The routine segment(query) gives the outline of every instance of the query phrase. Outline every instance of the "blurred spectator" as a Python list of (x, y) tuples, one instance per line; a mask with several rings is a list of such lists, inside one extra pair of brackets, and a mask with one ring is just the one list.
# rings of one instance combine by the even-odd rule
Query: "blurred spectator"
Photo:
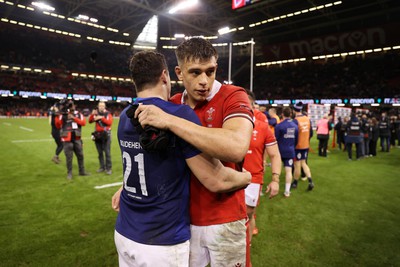
[(61, 140), (60, 134), (60, 130), (56, 127), (55, 120), (56, 117), (60, 115), (58, 102), (54, 105), (50, 108), (49, 117), (49, 122), (51, 126), (51, 134), (56, 143), (57, 147), (56, 146), (55, 154), (52, 159), (53, 162), (57, 164), (61, 162), (59, 158), (59, 154), (62, 152), (63, 148), (63, 144)]
[(327, 149), (329, 137), (329, 133), (332, 128), (331, 125), (330, 121), (328, 121), (328, 117), (329, 116), (325, 115), (317, 122), (317, 129), (316, 127), (317, 135), (317, 139), (319, 140), (318, 151), (318, 155), (323, 157), (327, 157)]
[(371, 120), (370, 129), (369, 134), (371, 135), (370, 146), (370, 150), (369, 148), (370, 154), (370, 156), (376, 156), (377, 154), (377, 144), (379, 137), (379, 124), (376, 118), (374, 116)]
[(350, 119), (347, 123), (346, 148), (347, 146), (348, 158), (350, 160), (352, 160), (352, 145), (355, 144), (356, 148), (356, 156), (357, 160), (360, 159), (361, 155), (361, 149), (360, 145), (361, 141), (361, 123), (355, 113), (352, 113)]
[(340, 117), (338, 117), (338, 121), (335, 126), (334, 128), (336, 132), (336, 141), (338, 145), (340, 150), (342, 150), (342, 145), (344, 146), (345, 144), (344, 140), (344, 136), (346, 128), (346, 124), (342, 122), (342, 118)]
[(379, 133), (381, 145), (381, 151), (384, 152), (389, 152), (390, 150), (390, 122), (386, 112), (384, 112), (381, 114), (381, 118), (378, 125), (379, 125)]
[(89, 117), (89, 123), (95, 122), (95, 131), (93, 135), (94, 140), (98, 154), (99, 164), (100, 162), (100, 167), (96, 172), (106, 172), (106, 174), (111, 175), (112, 173), (111, 148), (111, 128), (113, 121), (113, 117), (111, 113), (106, 109), (106, 103), (101, 100), (98, 104), (97, 108), (94, 109)]

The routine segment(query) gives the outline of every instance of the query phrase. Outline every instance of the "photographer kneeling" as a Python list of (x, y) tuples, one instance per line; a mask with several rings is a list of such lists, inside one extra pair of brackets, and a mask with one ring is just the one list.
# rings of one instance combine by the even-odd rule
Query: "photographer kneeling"
[(89, 117), (89, 123), (96, 122), (95, 130), (92, 134), (92, 140), (95, 141), (96, 148), (98, 152), (100, 167), (97, 172), (106, 172), (106, 174), (111, 175), (112, 171), (112, 167), (110, 150), (111, 146), (111, 127), (113, 120), (112, 114), (106, 109), (106, 103), (102, 101), (98, 103), (98, 107), (94, 109)]

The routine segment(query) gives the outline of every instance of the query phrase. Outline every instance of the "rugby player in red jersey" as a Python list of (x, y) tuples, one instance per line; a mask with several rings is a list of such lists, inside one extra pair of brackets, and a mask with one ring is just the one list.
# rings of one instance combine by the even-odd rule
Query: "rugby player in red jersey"
[[(218, 56), (217, 52), (210, 42), (201, 38), (192, 38), (179, 45), (176, 51), (178, 65), (175, 69), (178, 79), (184, 82), (185, 91), (172, 97), (171, 102), (189, 105), (195, 111), (204, 127), (195, 124), (183, 119), (165, 113), (155, 106), (147, 105), (140, 105), (136, 112), (142, 125), (150, 125), (163, 129), (168, 129), (203, 152), (223, 161), (224, 165), (233, 168), (239, 168), (237, 163), (242, 162), (248, 150), (253, 128), (253, 113), (245, 90), (240, 87), (222, 84), (216, 80), (217, 62)], [(190, 250), (190, 266), (240, 266), (244, 266), (249, 263), (249, 252), (246, 243), (246, 224), (247, 218), (244, 191), (243, 189), (228, 193), (215, 193), (208, 191), (197, 179), (191, 178), (190, 206), (191, 231)]]

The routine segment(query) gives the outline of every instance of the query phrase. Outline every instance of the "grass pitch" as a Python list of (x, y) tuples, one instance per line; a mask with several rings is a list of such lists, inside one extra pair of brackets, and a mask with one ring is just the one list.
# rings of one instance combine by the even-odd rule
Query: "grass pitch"
[[(119, 266), (113, 238), (116, 214), (110, 207), (111, 197), (119, 186), (96, 189), (94, 187), (122, 181), (122, 166), (116, 135), (118, 120), (114, 120), (112, 150), (113, 172), (111, 176), (95, 173), (99, 166), (95, 146), (89, 137), (95, 126), (90, 124), (83, 128), (85, 165), (91, 176), (85, 177), (78, 176), (77, 162), (74, 156), (72, 182), (66, 179), (65, 155), (61, 154), (62, 163), (57, 165), (50, 161), (56, 148), (50, 133), (50, 127), (47, 119), (0, 119), (0, 197), (0, 266)], [(315, 185), (314, 191), (306, 192), (307, 182), (300, 182), (298, 189), (292, 191), (291, 198), (283, 198), (284, 176), (281, 176), (281, 194), (272, 200), (262, 195), (257, 212), (257, 223), (260, 233), (252, 240), (252, 262), (254, 267), (273, 266), (400, 266), (400, 198), (399, 193), (400, 177), (399, 173), (400, 149), (394, 147), (390, 153), (378, 153), (378, 157), (348, 162), (347, 154), (331, 147), (328, 158), (320, 158), (314, 152), (310, 154), (309, 163)], [(270, 180), (270, 170), (266, 169), (266, 181)], [(313, 150), (317, 150), (317, 143), (313, 137)]]

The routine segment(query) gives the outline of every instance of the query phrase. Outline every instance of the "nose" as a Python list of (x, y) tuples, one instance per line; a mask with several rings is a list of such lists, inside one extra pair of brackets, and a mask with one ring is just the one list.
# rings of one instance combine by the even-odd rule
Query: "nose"
[(208, 77), (204, 71), (200, 76), (199, 74), (199, 84), (203, 86), (206, 86), (208, 83)]

